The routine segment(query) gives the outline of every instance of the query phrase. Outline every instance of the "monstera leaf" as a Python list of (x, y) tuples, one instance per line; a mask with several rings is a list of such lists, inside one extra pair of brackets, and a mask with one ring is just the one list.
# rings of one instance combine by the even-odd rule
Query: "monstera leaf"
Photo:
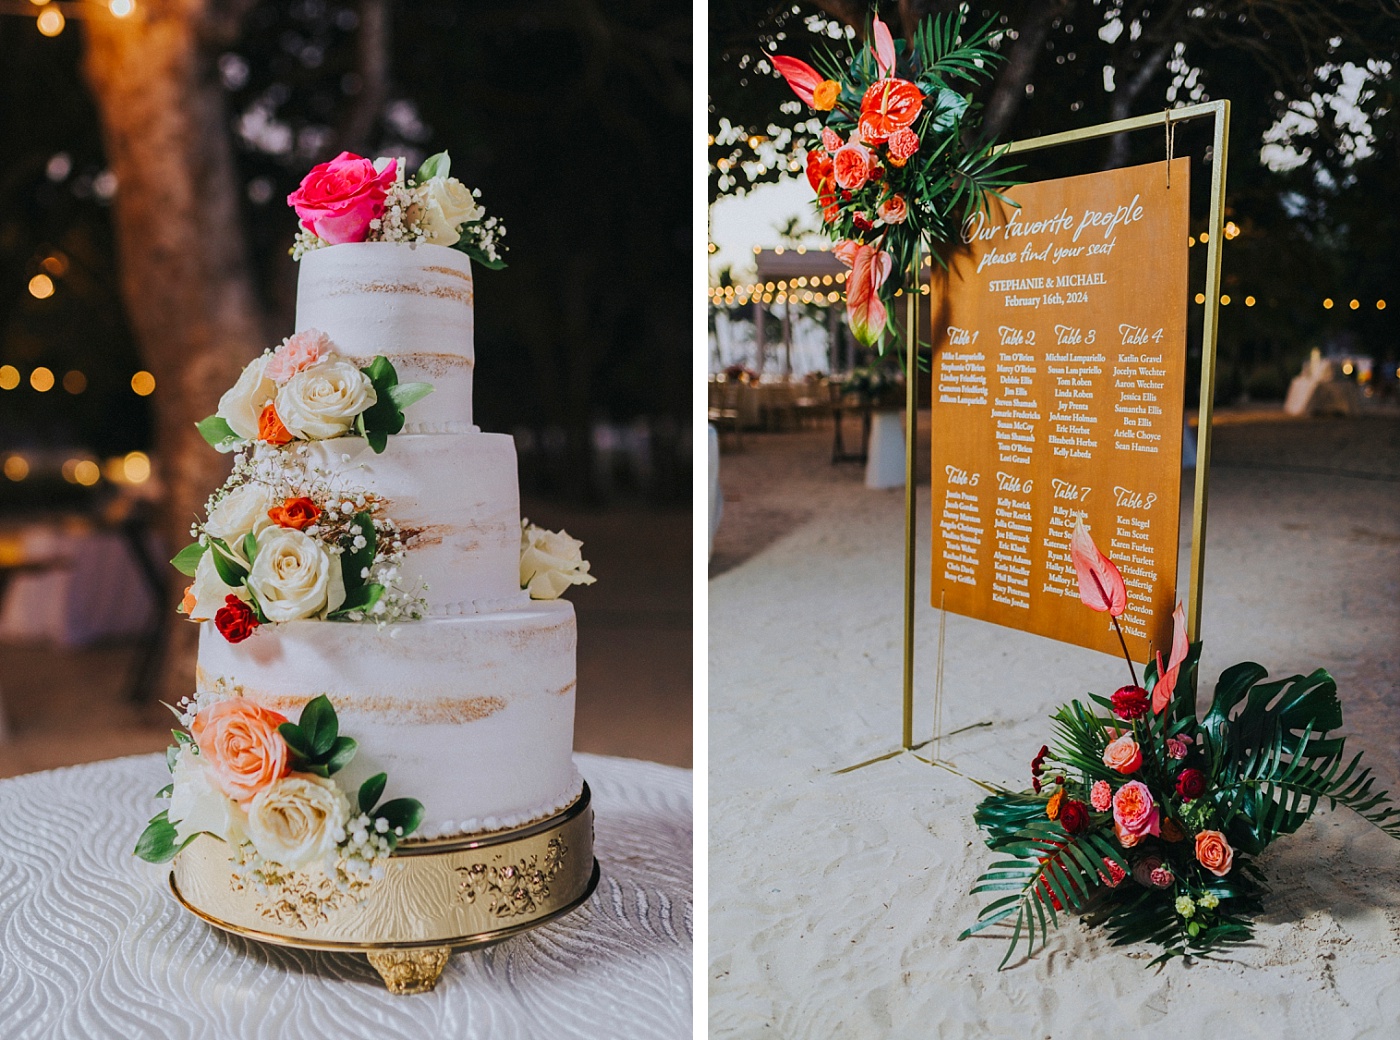
[(1247, 662), (1228, 668), (1220, 678), (1210, 710), (1200, 724), (1214, 781), (1215, 805), (1233, 847), (1256, 855), (1280, 835), (1296, 832), (1321, 802), (1345, 805), (1396, 838), (1400, 838), (1400, 814), (1385, 791), (1377, 791), (1370, 769), (1359, 765), (1360, 754), (1346, 760), (1343, 738), (1326, 735), (1341, 725), (1342, 717), (1334, 679), (1324, 670), (1266, 683), (1267, 671), (1258, 664)]

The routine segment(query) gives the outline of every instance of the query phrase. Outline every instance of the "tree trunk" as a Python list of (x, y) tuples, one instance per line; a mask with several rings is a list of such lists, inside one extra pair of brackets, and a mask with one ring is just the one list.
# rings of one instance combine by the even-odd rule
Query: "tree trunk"
[(990, 138), (1000, 138), (1009, 128), (1026, 96), (1026, 87), (1030, 83), (1040, 56), (1044, 52), (1045, 42), (1056, 20), (1068, 16), (1075, 7), (1075, 0), (1045, 0), (1029, 6), (1029, 12), (1016, 28), (1017, 36), (1004, 53), (1006, 58), (986, 100), (982, 127)]
[[(1116, 89), (1110, 102), (1109, 121), (1116, 121), (1128, 118), (1137, 99), (1156, 74), (1161, 71), (1170, 49), (1171, 40), (1164, 40), (1143, 58), (1142, 64)], [(1128, 134), (1120, 133), (1110, 137), (1103, 170), (1115, 169), (1126, 165), (1130, 156)]]
[[(86, 21), (85, 73), (97, 104), (108, 162), (118, 181), (114, 212), (122, 296), (145, 363), (156, 378), (155, 405), (157, 474), (163, 485), (161, 532), (171, 553), (189, 540), (189, 525), (203, 514), (203, 502), (227, 475), (229, 461), (203, 442), (193, 424), (214, 411), (220, 396), (235, 381), (243, 365), (268, 344), (253, 286), (239, 211), (239, 195), (222, 96), (205, 42), (213, 21), (210, 10), (195, 0), (141, 7), (135, 17), (119, 20), (98, 15)], [(158, 694), (171, 702), (193, 689), (196, 626), (176, 623)], [(167, 609), (172, 609), (188, 579), (171, 569)]]

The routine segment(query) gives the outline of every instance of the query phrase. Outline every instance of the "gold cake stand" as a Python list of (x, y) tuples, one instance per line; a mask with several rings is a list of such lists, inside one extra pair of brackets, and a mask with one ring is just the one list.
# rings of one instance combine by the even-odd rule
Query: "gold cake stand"
[(181, 905), (211, 925), (260, 942), (309, 949), (366, 954), (392, 993), (422, 993), (434, 988), (453, 949), (488, 946), (560, 917), (579, 907), (595, 890), (600, 872), (593, 854), (593, 816), (589, 787), (585, 784), (578, 799), (556, 816), (518, 828), (445, 839), (403, 842), (389, 859), (385, 875), (358, 894), (340, 892), (324, 874), (298, 873), (275, 890), (258, 891), (238, 878), (223, 842), (204, 835), (177, 856), (170, 877), (171, 888)]

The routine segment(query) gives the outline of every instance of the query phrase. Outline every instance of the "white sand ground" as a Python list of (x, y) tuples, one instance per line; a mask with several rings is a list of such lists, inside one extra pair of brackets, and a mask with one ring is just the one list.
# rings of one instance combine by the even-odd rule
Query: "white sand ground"
[[(866, 492), (856, 469), (829, 466), (829, 433), (752, 437), (722, 465), (727, 508), (710, 587), (710, 1019), (715, 1037), (1015, 1037), (1113, 1037), (1146, 1027), (1184, 1037), (1400, 1038), (1400, 844), (1344, 809), (1320, 812), (1297, 834), (1278, 841), (1261, 861), (1275, 885), (1253, 945), (1218, 961), (1144, 969), (1153, 952), (1125, 953), (1071, 920), (1038, 953), (999, 972), (1004, 936), (954, 941), (982, 904), (967, 889), (990, 860), (970, 817), (979, 789), (907, 755), (841, 776), (833, 771), (898, 747), (900, 731), (903, 491)], [(1226, 421), (1217, 429), (1204, 612), (1203, 703), (1223, 667), (1243, 659), (1257, 659), (1276, 677), (1325, 665), (1339, 680), (1350, 750), (1363, 749), (1385, 787), (1400, 789), (1400, 419), (1393, 414), (1346, 421)], [(1121, 660), (950, 615), (945, 666), (945, 731), (987, 722), (945, 741), (945, 755), (970, 774), (1013, 785), (1027, 784), (1028, 760), (1050, 735), (1046, 714), (1069, 697), (1120, 686)], [(918, 614), (916, 734), (930, 731), (937, 614), (924, 604)], [(919, 499), (920, 604), (927, 601), (928, 486)], [(747, 560), (731, 566), (774, 527), (784, 532)], [(1183, 576), (1191, 504), (1183, 495)]]

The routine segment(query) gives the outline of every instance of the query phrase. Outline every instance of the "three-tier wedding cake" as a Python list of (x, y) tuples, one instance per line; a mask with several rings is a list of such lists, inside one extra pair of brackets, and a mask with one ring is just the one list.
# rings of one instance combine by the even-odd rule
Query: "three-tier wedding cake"
[(179, 609), (201, 625), (195, 693), (176, 709), (183, 725), (166, 757), (173, 778), (135, 850), (151, 862), (177, 861), (170, 882), (181, 902), (211, 923), (264, 941), (366, 952), (396, 992), (430, 989), (453, 947), (493, 942), (577, 907), (597, 883), (588, 792), (571, 759), (575, 692), (575, 617), (561, 592), (593, 581), (577, 540), (521, 520), (513, 438), (481, 431), (472, 421), (474, 261), (498, 268), (502, 227), (482, 210), (441, 153), (408, 176), (400, 161), (343, 155), (312, 170), (290, 198), (302, 225), (292, 254), (301, 261), (295, 333), (250, 363), (199, 429), (213, 447), (234, 454), (233, 470), (173, 563), (192, 579)]

